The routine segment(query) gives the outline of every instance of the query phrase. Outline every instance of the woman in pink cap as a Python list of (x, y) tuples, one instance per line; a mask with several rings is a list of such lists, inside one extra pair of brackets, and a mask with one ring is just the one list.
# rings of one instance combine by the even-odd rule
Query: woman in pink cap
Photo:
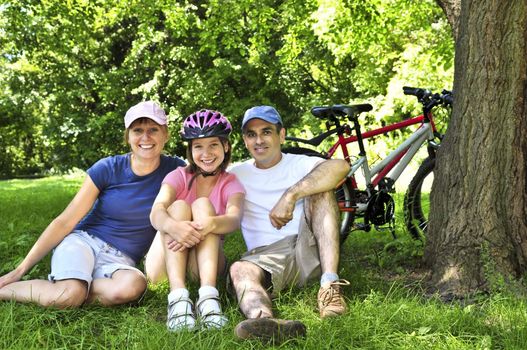
[[(223, 235), (239, 229), (245, 190), (233, 174), (226, 172), (231, 156), (231, 147), (228, 138), (232, 128), (227, 118), (217, 111), (201, 110), (192, 114), (185, 119), (181, 132), (182, 138), (187, 141), (187, 156), (189, 164), (186, 168), (179, 168), (167, 175), (152, 208), (151, 218), (153, 226), (160, 232), (147, 255), (145, 266), (149, 279), (156, 281), (167, 275), (169, 282), (167, 328), (171, 331), (193, 330), (198, 326), (205, 328), (222, 328), (228, 321), (222, 312), (216, 282), (218, 272), (226, 271), (222, 243)], [(199, 280), (200, 286), (196, 305), (190, 298), (186, 283), (186, 274), (187, 270)]]
[[(103, 158), (87, 170), (87, 175), (79, 191), (64, 211), (49, 224), (20, 264), (12, 271), (0, 277), (0, 300), (13, 300), (21, 302), (30, 302), (59, 308), (80, 306), (84, 303), (97, 301), (104, 305), (122, 304), (138, 299), (145, 291), (147, 284), (145, 277), (135, 266), (148, 249), (156, 233), (149, 220), (149, 214), (164, 177), (175, 168), (186, 165), (184, 161), (175, 157), (169, 157), (161, 154), (169, 136), (165, 111), (153, 101), (146, 101), (131, 107), (125, 115), (125, 140), (131, 149), (131, 153)], [(20, 280), (26, 273), (52, 250), (51, 271), (47, 280)]]

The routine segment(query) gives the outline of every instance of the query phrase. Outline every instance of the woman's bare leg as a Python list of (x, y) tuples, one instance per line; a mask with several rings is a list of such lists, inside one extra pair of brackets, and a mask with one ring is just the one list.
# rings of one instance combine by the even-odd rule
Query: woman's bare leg
[(98, 302), (105, 306), (118, 305), (134, 301), (140, 298), (146, 289), (147, 285), (145, 276), (141, 273), (135, 270), (118, 270), (112, 274), (112, 278), (102, 278), (93, 280), (87, 302), (89, 303)]
[(87, 282), (75, 279), (68, 279), (53, 282), (46, 280), (32, 280), (15, 282), (7, 285), (0, 289), (0, 300), (13, 300), (26, 303), (35, 303), (45, 307), (55, 307), (60, 308), (77, 307), (83, 304), (86, 299), (87, 293)]

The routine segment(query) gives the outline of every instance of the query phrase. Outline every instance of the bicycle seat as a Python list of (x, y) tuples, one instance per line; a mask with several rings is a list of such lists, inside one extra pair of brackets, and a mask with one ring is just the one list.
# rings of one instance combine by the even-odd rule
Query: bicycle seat
[(343, 105), (323, 106), (319, 106), (311, 108), (311, 113), (316, 117), (320, 119), (331, 119), (337, 116), (343, 116), (356, 117), (361, 113), (371, 111), (373, 108), (371, 104), (358, 104), (354, 105)]

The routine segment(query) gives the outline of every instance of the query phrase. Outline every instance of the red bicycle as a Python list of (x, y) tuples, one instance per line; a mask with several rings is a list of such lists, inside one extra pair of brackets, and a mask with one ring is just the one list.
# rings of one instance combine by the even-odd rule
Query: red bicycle
[[(435, 155), (441, 141), (443, 134), (436, 124), (432, 110), (436, 114), (435, 107), (441, 107), (443, 119), (449, 118), (453, 101), (452, 91), (444, 90), (440, 93), (434, 93), (427, 89), (408, 87), (403, 87), (404, 94), (416, 96), (424, 111), (421, 115), (388, 125), (362, 132), (358, 116), (373, 109), (370, 104), (320, 106), (311, 108), (311, 112), (315, 117), (325, 120), (326, 131), (310, 139), (287, 136), (286, 140), (298, 145), (284, 148), (284, 152), (329, 158), (336, 156), (338, 149), (343, 158), (350, 162), (351, 170), (335, 191), (341, 214), (341, 243), (345, 240), (351, 231), (359, 229), (369, 231), (372, 225), (378, 229), (389, 228), (395, 238), (394, 225), (394, 215), (395, 203), (391, 193), (395, 192), (394, 186), (403, 171), (422, 146), (427, 143), (428, 155), (421, 164), (407, 189), (404, 199), (404, 214), (406, 226), (413, 237), (420, 238), (426, 233), (429, 210), (429, 196), (423, 192), (423, 183), (433, 181), (433, 172), (435, 165)], [(414, 125), (418, 127), (406, 137), (382, 160), (370, 168), (364, 140), (398, 130), (405, 129)], [(308, 148), (297, 146), (302, 143), (317, 147), (326, 139), (334, 134), (338, 138), (327, 151), (321, 152)], [(351, 143), (358, 145), (359, 155), (353, 158), (348, 148)], [(360, 189), (355, 174), (362, 168), (364, 186)]]

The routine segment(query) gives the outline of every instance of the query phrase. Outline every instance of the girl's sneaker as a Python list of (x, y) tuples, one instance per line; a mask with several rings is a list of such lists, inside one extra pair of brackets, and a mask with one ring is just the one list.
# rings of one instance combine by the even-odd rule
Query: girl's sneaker
[[(196, 323), (196, 319), (193, 310), (193, 304), (188, 295), (188, 291), (185, 289), (184, 291), (178, 290), (170, 293), (168, 298), (169, 300), (167, 320), (167, 327), (169, 331), (173, 331), (194, 330)], [(175, 294), (174, 292), (180, 292)]]
[(221, 328), (227, 324), (228, 320), (226, 316), (222, 313), (218, 291), (215, 288), (211, 287), (204, 291), (203, 286), (200, 290), (200, 297), (196, 304), (196, 312), (201, 324), (205, 328)]

